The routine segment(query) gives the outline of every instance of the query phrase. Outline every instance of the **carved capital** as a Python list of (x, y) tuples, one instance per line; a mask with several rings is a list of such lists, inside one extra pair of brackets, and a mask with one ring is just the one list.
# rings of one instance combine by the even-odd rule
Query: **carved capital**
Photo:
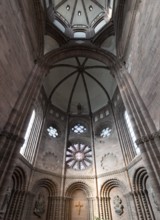
[(0, 138), (5, 138), (11, 141), (15, 141), (21, 144), (25, 143), (24, 142), (24, 138), (18, 135), (16, 135), (7, 131), (2, 131), (1, 135), (0, 133)]
[(153, 140), (158, 137), (160, 138), (160, 130), (158, 131), (157, 131), (151, 134), (148, 134), (139, 138), (136, 140), (136, 144), (139, 145)]

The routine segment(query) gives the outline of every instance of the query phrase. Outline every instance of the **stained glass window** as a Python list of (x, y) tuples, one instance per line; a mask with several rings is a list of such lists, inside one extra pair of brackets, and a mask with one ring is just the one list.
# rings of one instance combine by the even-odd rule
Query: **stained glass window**
[(75, 126), (71, 128), (73, 129), (71, 129), (74, 133), (79, 134), (85, 133), (87, 130), (87, 129), (84, 125), (80, 124), (75, 124), (77, 125), (73, 125)]
[(111, 132), (111, 129), (108, 127), (103, 129), (102, 130), (100, 133), (100, 137), (101, 137), (105, 138), (110, 136)]
[(49, 136), (50, 136), (54, 138), (58, 137), (59, 134), (58, 133), (57, 129), (51, 126), (47, 129)]
[(140, 150), (136, 143), (135, 144), (136, 138), (132, 125), (131, 121), (127, 112), (126, 110), (124, 114), (124, 115), (128, 129), (132, 140), (137, 154), (140, 154)]
[(77, 170), (83, 170), (90, 166), (91, 166), (92, 162), (92, 154), (91, 147), (82, 143), (76, 143), (71, 145), (67, 148), (66, 157), (66, 162), (69, 167), (74, 169)]

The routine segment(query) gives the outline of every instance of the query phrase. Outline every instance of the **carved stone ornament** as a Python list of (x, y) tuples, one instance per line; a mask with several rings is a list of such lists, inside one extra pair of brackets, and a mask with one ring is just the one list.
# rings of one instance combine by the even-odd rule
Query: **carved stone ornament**
[(45, 212), (45, 198), (43, 194), (41, 193), (39, 193), (38, 197), (35, 203), (34, 214), (38, 216), (39, 217), (41, 217)]
[(102, 169), (107, 171), (111, 170), (111, 169), (116, 167), (117, 165), (117, 160), (118, 162), (116, 155), (113, 155), (115, 154), (108, 152), (110, 153), (105, 154), (102, 158), (101, 161), (101, 165)]
[(118, 195), (116, 196), (115, 196), (113, 200), (115, 212), (119, 215), (122, 215), (123, 213), (123, 208), (124, 208), (122, 204), (122, 201)]
[(43, 164), (43, 168), (45, 168), (47, 170), (52, 172), (53, 171), (57, 170), (57, 169), (59, 166), (59, 162), (60, 162), (57, 155), (56, 155), (52, 152), (46, 152), (44, 155), (42, 160)]

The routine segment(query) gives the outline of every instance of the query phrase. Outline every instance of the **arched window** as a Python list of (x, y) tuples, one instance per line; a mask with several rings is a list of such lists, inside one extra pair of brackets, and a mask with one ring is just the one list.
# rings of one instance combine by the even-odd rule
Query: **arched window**
[(25, 132), (24, 143), (22, 147), (21, 146), (20, 152), (23, 156), (24, 155), (24, 151), (25, 152), (28, 141), (31, 131), (35, 118), (35, 110), (33, 110), (30, 118), (26, 133)]
[(28, 125), (24, 138), (24, 143), (20, 150), (20, 154), (24, 155), (23, 156), (28, 162), (33, 163), (34, 157), (36, 150), (39, 136), (42, 123), (43, 115), (42, 110), (39, 105), (36, 111), (35, 108), (32, 112)]
[(140, 154), (140, 150), (135, 141), (136, 141), (136, 137), (132, 126), (131, 121), (127, 112), (128, 111), (125, 111), (124, 116), (126, 122), (130, 135), (131, 138), (136, 151), (137, 155)]

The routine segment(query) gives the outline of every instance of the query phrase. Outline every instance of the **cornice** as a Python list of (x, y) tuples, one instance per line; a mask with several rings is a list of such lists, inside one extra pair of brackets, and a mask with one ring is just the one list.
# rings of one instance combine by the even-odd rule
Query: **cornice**
[[(81, 175), (83, 174), (78, 175), (74, 175), (62, 176), (59, 174), (58, 174), (48, 171), (40, 169), (41, 168), (32, 167), (32, 171), (38, 172), (42, 174), (45, 174), (53, 176), (51, 177), (61, 178), (79, 180), (77, 179), (94, 180), (96, 178), (101, 178), (110, 176), (115, 175), (126, 172), (133, 167), (134, 167), (134, 165), (138, 163), (142, 158), (140, 154), (139, 156), (135, 157), (133, 161), (131, 161), (131, 163), (126, 167), (124, 167), (120, 169), (112, 171), (97, 175), (98, 176), (94, 175)], [(32, 165), (29, 166), (27, 161), (26, 163), (24, 158), (20, 157), (20, 160), (24, 162), (25, 162), (25, 164), (30, 167), (30, 169)]]

